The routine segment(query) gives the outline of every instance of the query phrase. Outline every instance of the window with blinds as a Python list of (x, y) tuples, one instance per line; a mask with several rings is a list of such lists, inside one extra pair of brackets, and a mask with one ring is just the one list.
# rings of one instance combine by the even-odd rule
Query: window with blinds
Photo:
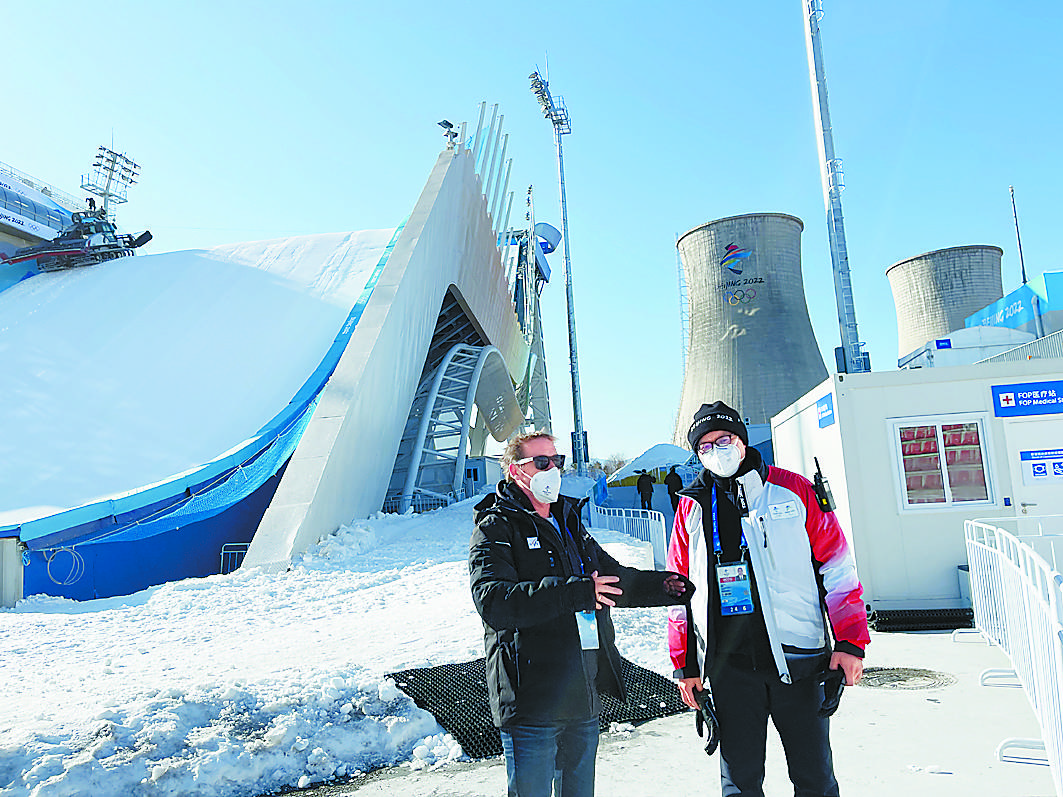
[(948, 423), (929, 419), (898, 420), (894, 422), (894, 443), (898, 446), (904, 504), (910, 507), (929, 504), (943, 506), (974, 503), (991, 503), (991, 497), (986, 465), (987, 459), (984, 441), (984, 429), (981, 419), (950, 418)]

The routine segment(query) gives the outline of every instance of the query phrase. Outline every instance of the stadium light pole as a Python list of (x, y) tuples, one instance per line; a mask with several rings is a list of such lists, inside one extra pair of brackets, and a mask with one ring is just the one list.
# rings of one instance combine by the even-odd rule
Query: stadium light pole
[(127, 198), (127, 188), (136, 183), (141, 167), (126, 156), (101, 145), (98, 149), (93, 164), (93, 175), (82, 175), (82, 189), (103, 199), (102, 212), (105, 218), (109, 218), (110, 205), (124, 203)]
[(567, 308), (570, 363), (573, 409), (573, 423), (572, 456), (577, 476), (587, 476), (588, 456), (582, 414), (579, 379), (575, 321), (570, 258), (569, 232), (563, 162), (562, 136), (571, 132), (568, 113), (562, 97), (554, 99), (549, 91), (548, 83), (537, 70), (529, 76), (532, 91), (538, 100), (544, 114), (554, 127), (557, 154), (564, 247), (564, 266)]
[(823, 188), (840, 332), (841, 345), (836, 351), (836, 363), (839, 372), (858, 373), (871, 371), (869, 357), (862, 349), (865, 345), (859, 338), (842, 213), (841, 192), (844, 186), (840, 159), (836, 157), (829, 111), (819, 23), (822, 16), (821, 0), (801, 0), (805, 23), (805, 35)]

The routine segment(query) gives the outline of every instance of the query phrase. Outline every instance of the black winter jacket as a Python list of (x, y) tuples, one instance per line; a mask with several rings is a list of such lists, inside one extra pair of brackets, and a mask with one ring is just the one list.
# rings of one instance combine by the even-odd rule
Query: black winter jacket
[(500, 482), (495, 493), (476, 505), (476, 527), (470, 542), (470, 578), (473, 601), (484, 622), (487, 683), (495, 726), (548, 723), (592, 718), (600, 712), (598, 690), (625, 701), (626, 691), (620, 675), (620, 662), (608, 609), (596, 610), (599, 639), (596, 683), (591, 683), (586, 673), (575, 613), (596, 608), (592, 572), (619, 576), (623, 594), (616, 598), (617, 607), (672, 605), (689, 601), (694, 586), (686, 579), (687, 589), (681, 599), (668, 595), (662, 586), (668, 573), (624, 567), (606, 553), (588, 533), (580, 521), (581, 502), (562, 495), (550, 508), (563, 533), (569, 529), (576, 544), (565, 546), (551, 522), (536, 513), (524, 493), (513, 483)]

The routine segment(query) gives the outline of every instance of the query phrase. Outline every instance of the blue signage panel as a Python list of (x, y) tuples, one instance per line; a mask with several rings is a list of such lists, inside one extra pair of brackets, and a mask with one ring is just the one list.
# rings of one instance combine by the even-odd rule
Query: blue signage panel
[(1020, 451), (1021, 467), (1024, 485), (1030, 486), (1063, 484), (1063, 448), (1026, 451)]
[(1011, 417), (1063, 413), (1063, 381), (1051, 381), (1002, 385), (995, 385), (991, 387), (993, 398), (994, 412), (997, 417)]
[(824, 428), (833, 424), (835, 421), (833, 402), (833, 395), (829, 393), (817, 401), (817, 411), (819, 428)]
[(937, 349), (952, 349), (951, 339), (945, 338), (947, 339), (937, 339), (935, 342)]

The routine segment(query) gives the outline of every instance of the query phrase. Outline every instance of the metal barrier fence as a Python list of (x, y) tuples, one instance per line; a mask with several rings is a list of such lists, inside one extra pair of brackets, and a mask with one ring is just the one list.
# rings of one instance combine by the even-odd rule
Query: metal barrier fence
[[(1008, 656), (1040, 725), (1043, 740), (1006, 739), (997, 747), (997, 756), (1002, 760), (1021, 760), (1045, 763), (1040, 760), (1009, 755), (1009, 749), (1044, 750), (1051, 770), (1057, 797), (1063, 797), (1063, 627), (1063, 578), (1034, 548), (1034, 543), (1043, 550), (1057, 544), (1063, 549), (1063, 534), (1020, 536), (984, 522), (966, 520), (965, 537), (970, 570), (972, 601), (976, 628)], [(982, 677), (983, 683), (1004, 673), (988, 670)]]
[(226, 543), (222, 545), (219, 573), (224, 575), (235, 571), (240, 567), (249, 547), (249, 543)]
[(666, 562), (667, 550), (664, 515), (660, 512), (649, 510), (600, 507), (589, 501), (587, 505), (591, 527), (602, 528), (620, 532), (651, 544), (655, 567), (663, 568)]
[[(448, 506), (458, 501), (464, 500), (465, 496), (463, 491), (453, 496), (447, 496), (416, 490), (410, 501), (409, 509), (412, 509), (414, 513), (419, 514)], [(402, 514), (402, 501), (401, 496), (393, 496), (384, 500), (381, 511), (387, 514)]]

